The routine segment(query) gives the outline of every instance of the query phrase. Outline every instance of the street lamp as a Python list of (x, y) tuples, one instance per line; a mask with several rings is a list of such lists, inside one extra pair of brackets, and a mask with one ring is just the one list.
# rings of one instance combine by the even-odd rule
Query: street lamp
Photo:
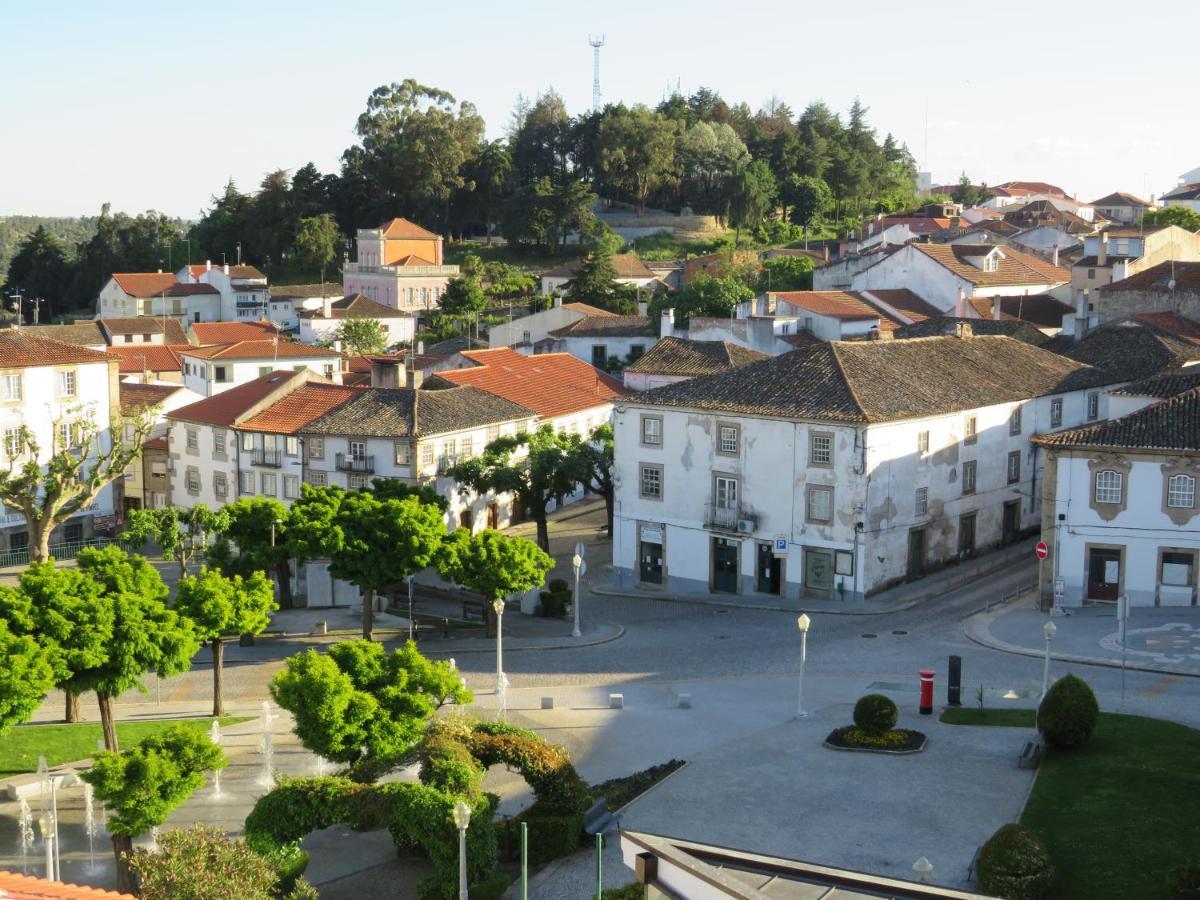
[(493, 601), (492, 607), (496, 617), (496, 692), (503, 704), (505, 696), (506, 681), (502, 665), (502, 618), (504, 611), (504, 600), (496, 597)]
[(575, 553), (572, 559), (572, 563), (574, 574), (574, 583), (575, 587), (573, 604), (574, 610), (574, 624), (572, 636), (576, 638), (581, 637), (580, 616), (581, 599), (580, 594), (580, 577), (586, 570), (586, 564), (584, 559), (586, 547), (579, 541), (575, 547)]
[(413, 605), (414, 585), (415, 575), (411, 574), (407, 576), (408, 615), (409, 625), (409, 631), (408, 640), (413, 642), (414, 638)]
[(54, 858), (54, 833), (55, 829), (48, 815), (41, 815), (38, 820), (38, 824), (45, 848), (46, 879), (52, 882), (57, 880), (55, 871)]
[(807, 651), (807, 636), (811, 623), (810, 617), (803, 612), (797, 619), (797, 625), (801, 633), (802, 638), (798, 696), (797, 718), (805, 718), (808, 714), (804, 708), (804, 680)]
[(1044, 625), (1043, 630), (1045, 641), (1045, 654), (1043, 680), (1041, 698), (1043, 700), (1048, 692), (1051, 656), (1051, 643), (1057, 632), (1057, 628), (1052, 620), (1048, 620)]
[(459, 900), (468, 900), (466, 849), (466, 832), (470, 822), (471, 810), (467, 803), (460, 799), (455, 803), (452, 813), (453, 821), (459, 832)]

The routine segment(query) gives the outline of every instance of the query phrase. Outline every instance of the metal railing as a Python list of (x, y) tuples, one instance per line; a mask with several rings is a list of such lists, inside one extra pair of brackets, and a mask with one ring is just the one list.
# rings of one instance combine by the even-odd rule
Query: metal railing
[(705, 528), (736, 532), (740, 530), (739, 523), (750, 518), (740, 505), (728, 506), (710, 502), (706, 505)]
[(335, 465), (337, 470), (347, 472), (369, 474), (374, 473), (374, 456), (356, 457), (341, 453), (337, 453), (335, 457)]
[[(100, 548), (111, 545), (114, 541), (108, 538), (96, 538), (88, 540), (49, 545), (49, 555), (58, 561), (75, 559), (80, 550), (90, 547)], [(0, 552), (0, 568), (14, 566), (27, 566), (30, 562), (30, 548)]]
[(252, 460), (253, 464), (257, 466), (272, 467), (277, 468), (281, 466), (282, 456), (281, 451), (277, 450), (260, 449), (253, 450)]

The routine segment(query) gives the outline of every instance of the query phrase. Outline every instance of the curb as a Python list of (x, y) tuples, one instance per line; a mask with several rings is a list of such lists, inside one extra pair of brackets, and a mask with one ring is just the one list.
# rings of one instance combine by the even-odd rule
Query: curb
[[(1013, 644), (993, 637), (990, 633), (989, 626), (995, 614), (978, 613), (965, 621), (963, 625), (963, 633), (971, 641), (984, 647), (1001, 652), (1041, 659), (1045, 658), (1045, 651)], [(1094, 657), (1072, 654), (1052, 653), (1052, 659), (1062, 662), (1148, 673), (1172, 675), (1183, 677), (1200, 678), (1200, 670), (1187, 670), (1145, 663), (1127, 662), (1123, 667), (1120, 661), (1109, 658)]]
[(785, 608), (781, 606), (710, 599), (702, 596), (691, 597), (678, 595), (660, 594), (652, 592), (636, 593), (605, 588), (589, 587), (589, 593), (599, 596), (639, 600), (650, 600), (704, 606), (797, 614), (801, 612), (829, 615), (870, 616), (904, 611), (929, 598), (933, 594), (875, 609), (858, 610), (817, 608), (801, 606)]
[[(550, 650), (569, 649), (583, 647), (597, 646), (615, 641), (624, 636), (626, 629), (622, 626), (611, 623), (602, 623), (617, 628), (616, 633), (606, 636), (591, 639), (585, 638), (576, 639), (568, 637), (567, 642), (554, 644), (527, 646), (511, 646), (505, 641), (503, 648), (505, 653)], [(480, 643), (489, 642), (490, 646), (482, 647), (464, 647), (441, 648), (424, 645), (419, 645), (423, 653), (427, 652), (427, 655), (445, 653), (495, 653), (494, 644), (487, 639), (480, 639)]]

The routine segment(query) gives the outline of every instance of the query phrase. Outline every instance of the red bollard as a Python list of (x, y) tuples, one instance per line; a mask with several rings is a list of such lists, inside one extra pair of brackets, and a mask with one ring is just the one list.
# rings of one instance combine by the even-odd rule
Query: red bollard
[(933, 702), (934, 682), (935, 672), (932, 670), (920, 670), (920, 690), (919, 713), (922, 715), (931, 715), (933, 710)]

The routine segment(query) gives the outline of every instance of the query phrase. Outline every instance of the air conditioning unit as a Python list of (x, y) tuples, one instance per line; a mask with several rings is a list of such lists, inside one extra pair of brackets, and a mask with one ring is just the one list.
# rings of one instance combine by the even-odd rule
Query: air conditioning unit
[(737, 523), (737, 529), (739, 533), (746, 534), (754, 533), (756, 522), (752, 519), (740, 519)]

